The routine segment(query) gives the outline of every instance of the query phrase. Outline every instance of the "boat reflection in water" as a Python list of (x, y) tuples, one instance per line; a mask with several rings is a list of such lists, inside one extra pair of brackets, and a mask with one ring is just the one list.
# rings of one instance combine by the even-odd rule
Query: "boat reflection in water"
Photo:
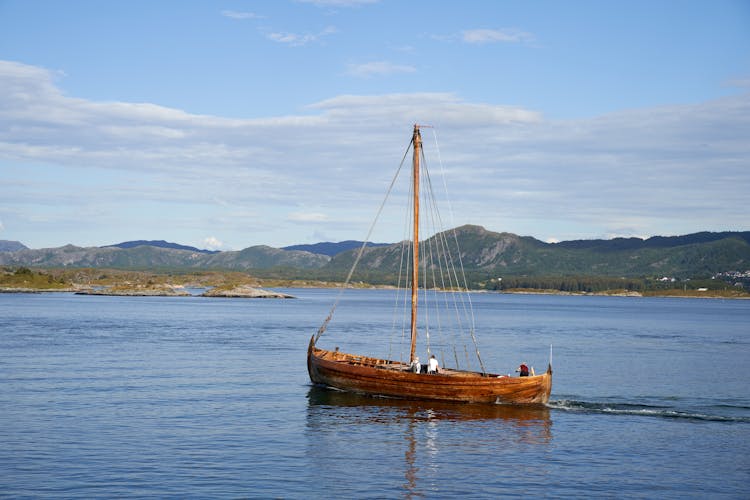
[(510, 405), (466, 403), (466, 404), (436, 401), (408, 400), (364, 395), (336, 390), (324, 387), (312, 386), (308, 392), (309, 408), (310, 412), (323, 412), (346, 408), (357, 408), (368, 410), (360, 413), (346, 412), (351, 418), (361, 417), (369, 422), (389, 423), (403, 418), (407, 415), (416, 420), (429, 420), (433, 419), (452, 421), (487, 420), (503, 420), (517, 428), (533, 430), (532, 435), (526, 436), (534, 441), (545, 441), (549, 439), (550, 409), (544, 405)]
[[(467, 468), (482, 467), (490, 474), (493, 467), (500, 467), (513, 461), (517, 455), (530, 449), (547, 448), (552, 439), (550, 409), (542, 405), (465, 404), (433, 401), (420, 401), (375, 397), (314, 386), (308, 391), (307, 429), (310, 456), (318, 466), (324, 465), (330, 471), (336, 471), (339, 477), (349, 477), (362, 473), (361, 467), (366, 467), (369, 474), (386, 477), (398, 474), (401, 494), (419, 496), (430, 481), (445, 475), (446, 469), (461, 470), (461, 465), (455, 460), (465, 460), (468, 455), (478, 462), (462, 464)], [(360, 493), (350, 487), (332, 493), (346, 494)]]

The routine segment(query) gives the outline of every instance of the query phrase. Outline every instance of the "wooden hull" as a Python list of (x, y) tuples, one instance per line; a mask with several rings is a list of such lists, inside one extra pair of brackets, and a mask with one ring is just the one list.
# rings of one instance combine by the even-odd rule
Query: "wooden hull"
[(446, 369), (434, 375), (412, 373), (401, 363), (375, 358), (325, 350), (315, 347), (313, 336), (308, 347), (307, 364), (311, 382), (351, 392), (400, 398), (480, 403), (525, 404), (547, 404), (551, 392), (552, 372), (550, 365), (544, 374), (526, 377), (512, 377)]

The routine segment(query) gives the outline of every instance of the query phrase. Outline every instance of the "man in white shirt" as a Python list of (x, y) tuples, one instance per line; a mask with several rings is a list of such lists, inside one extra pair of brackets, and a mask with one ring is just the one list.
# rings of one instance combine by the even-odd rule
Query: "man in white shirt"
[(434, 355), (432, 355), (429, 360), (428, 362), (427, 373), (430, 374), (434, 374), (438, 373), (438, 362)]

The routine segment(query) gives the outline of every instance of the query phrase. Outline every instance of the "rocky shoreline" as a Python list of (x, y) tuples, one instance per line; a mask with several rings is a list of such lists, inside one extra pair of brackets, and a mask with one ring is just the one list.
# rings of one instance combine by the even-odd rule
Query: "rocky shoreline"
[(160, 286), (156, 287), (105, 287), (93, 289), (79, 290), (74, 293), (78, 295), (93, 295), (116, 296), (192, 296), (189, 292), (179, 287), (167, 286)]
[(0, 293), (28, 293), (32, 294), (39, 293), (64, 292), (71, 293), (76, 293), (86, 289), (79, 287), (50, 288), (40, 288), (18, 287), (0, 287)]
[[(183, 286), (163, 285), (156, 285), (154, 286), (137, 286), (127, 287), (119, 286), (72, 290), (78, 295), (128, 296), (155, 296), (188, 297), (193, 295), (186, 290)], [(217, 287), (210, 289), (198, 296), (204, 297), (241, 298), (296, 298), (287, 294), (244, 285), (239, 285), (232, 287)], [(13, 290), (20, 293), (23, 290)], [(35, 290), (38, 292), (44, 290)]]
[(213, 297), (236, 298), (295, 298), (294, 296), (278, 292), (252, 287), (248, 285), (240, 285), (235, 287), (223, 288), (213, 288), (200, 295), (203, 297)]
[[(195, 295), (189, 292), (184, 285), (160, 284), (133, 284), (101, 285), (97, 286), (78, 284), (72, 286), (49, 288), (38, 288), (11, 286), (0, 287), (0, 293), (25, 293), (29, 294), (63, 292), (74, 293), (78, 295), (128, 296), (193, 297), (191, 296), (229, 298), (274, 298), (279, 299), (296, 298), (295, 296), (245, 284), (213, 286), (200, 295)], [(668, 290), (661, 293), (645, 293), (633, 291), (585, 292), (570, 292), (551, 290), (512, 289), (500, 291), (472, 290), (476, 293), (489, 293), (545, 295), (598, 296), (627, 297), (656, 297), (722, 299), (750, 299), (750, 297), (732, 294), (713, 293), (709, 291), (697, 293), (677, 293), (673, 290)], [(285, 288), (318, 288), (315, 286), (302, 286), (286, 285)], [(362, 286), (356, 288), (390, 288), (392, 287)]]

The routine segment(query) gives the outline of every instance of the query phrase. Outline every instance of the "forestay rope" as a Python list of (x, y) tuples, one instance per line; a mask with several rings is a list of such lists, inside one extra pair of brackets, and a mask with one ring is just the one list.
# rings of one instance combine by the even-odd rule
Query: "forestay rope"
[(314, 339), (313, 344), (317, 343), (318, 340), (325, 331), (340, 301), (344, 291), (348, 286), (355, 270), (362, 256), (367, 245), (370, 241), (371, 235), (386, 204), (402, 168), (411, 146), (411, 141), (406, 149), (400, 164), (392, 180), (385, 196), (379, 208), (366, 236), (350, 269), (343, 285), (340, 289), (336, 299), (328, 315), (318, 330)]

